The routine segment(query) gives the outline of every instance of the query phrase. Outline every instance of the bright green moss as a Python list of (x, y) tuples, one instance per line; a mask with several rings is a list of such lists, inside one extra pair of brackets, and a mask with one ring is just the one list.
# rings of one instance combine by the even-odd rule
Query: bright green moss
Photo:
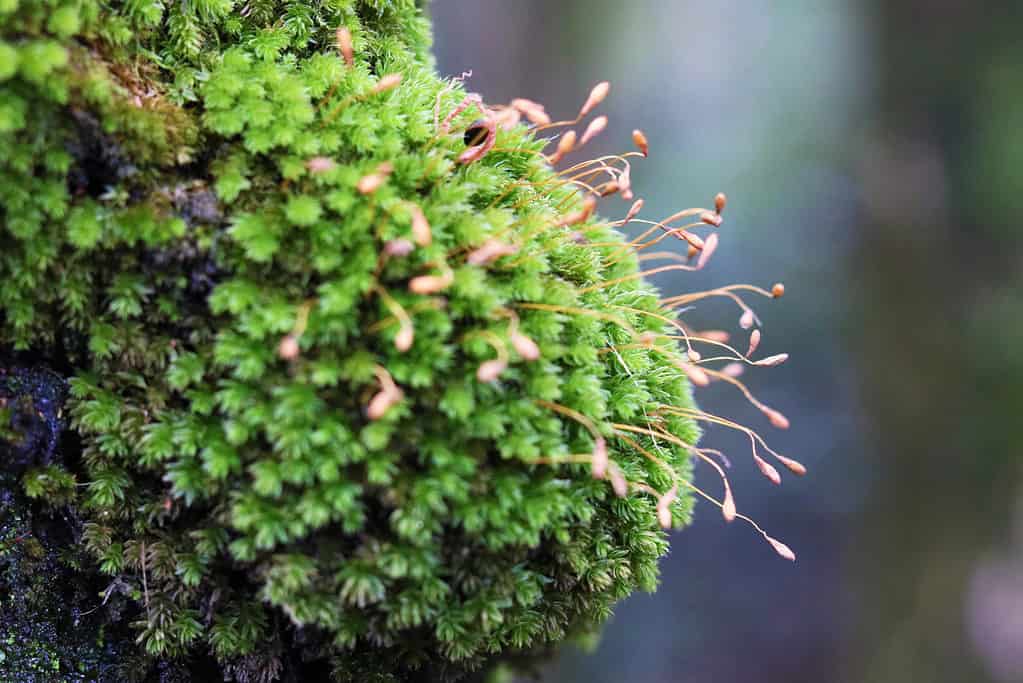
[[(141, 648), (156, 660), (212, 655), (237, 680), (271, 680), (282, 667), (326, 666), (341, 680), (456, 678), (504, 656), (523, 656), (599, 625), (618, 599), (656, 586), (658, 558), (668, 549), (652, 497), (690, 475), (686, 449), (636, 433), (632, 442), (615, 437), (612, 424), (656, 425), (692, 444), (698, 435), (691, 420), (657, 413), (659, 405), (691, 406), (690, 391), (671, 340), (636, 344), (643, 332), (665, 332), (659, 300), (612, 229), (595, 219), (570, 227), (554, 227), (580, 200), (539, 155), (544, 145), (523, 127), (498, 132), (495, 148), (473, 163), (459, 164), (473, 110), (457, 116), (449, 133), (435, 125), (465, 97), (459, 86), (437, 78), (428, 55), (428, 25), (410, 0), (251, 1), (203, 0), (194, 2), (63, 0), (10, 3), (0, 5), (0, 160), (0, 345), (73, 370), (69, 413), (83, 450), (63, 456), (82, 484), (72, 505), (84, 523), (84, 542), (100, 571), (129, 592)], [(597, 448), (589, 424), (606, 440), (612, 461), (634, 488), (625, 498), (591, 475), (587, 455)], [(67, 475), (55, 464), (28, 482), (27, 494), (70, 497)], [(515, 254), (475, 266), (466, 255), (493, 238), (516, 247)], [(432, 236), (405, 255), (384, 258), (386, 245), (414, 239), (420, 210)], [(332, 45), (338, 25), (353, 32), (356, 63), (348, 68)], [(516, 353), (514, 320), (542, 354), (533, 360)], [(687, 523), (692, 500), (684, 494), (671, 506), (675, 526)], [(391, 378), (400, 390), (378, 415), (371, 406)], [(409, 284), (422, 275), (442, 278), (444, 286), (422, 294)], [(494, 381), (480, 381), (481, 365), (508, 358)], [(376, 93), (386, 74), (402, 74), (399, 86)], [(364, 182), (375, 173), (382, 181), (369, 192)]]

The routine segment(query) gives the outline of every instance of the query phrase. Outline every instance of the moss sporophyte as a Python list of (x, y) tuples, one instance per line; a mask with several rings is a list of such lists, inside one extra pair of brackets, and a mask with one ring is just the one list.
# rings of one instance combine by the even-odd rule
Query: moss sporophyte
[[(75, 630), (101, 633), (90, 674), (61, 680), (456, 680), (544, 656), (557, 642), (597, 629), (617, 602), (637, 589), (654, 590), (668, 530), (688, 524), (696, 495), (749, 524), (784, 558), (795, 554), (738, 511), (721, 452), (697, 445), (701, 423), (725, 426), (749, 437), (754, 464), (774, 484), (782, 478), (770, 459), (801, 476), (803, 465), (776, 452), (752, 429), (695, 407), (690, 389), (721, 381), (735, 387), (777, 428), (788, 428), (786, 416), (759, 401), (738, 378), (746, 367), (778, 366), (786, 355), (755, 356), (762, 335), (748, 296), (781, 297), (785, 288), (737, 285), (664, 297), (645, 278), (658, 273), (707, 269), (718, 246), (726, 200), (647, 221), (631, 184), (631, 164), (653, 148), (641, 130), (631, 134), (636, 151), (576, 161), (609, 120), (593, 114), (610, 92), (607, 82), (595, 86), (574, 118), (553, 122), (541, 104), (521, 98), (500, 106), (465, 91), (464, 78), (440, 79), (429, 55), (429, 24), (412, 0), (194, 0), (0, 0), (0, 410), (4, 410), (0, 595), (25, 585), (24, 533), (39, 537), (36, 555), (77, 585)], [(750, 337), (739, 351), (725, 332), (693, 330), (680, 313), (713, 298), (735, 303)], [(693, 465), (710, 466), (723, 482), (717, 498), (692, 484)], [(633, 202), (624, 219), (601, 219), (597, 205), (612, 194)], [(5, 648), (0, 679), (37, 679)], [(60, 642), (57, 595), (37, 612)], [(75, 672), (69, 649), (53, 655), (60, 671)], [(24, 615), (3, 614), (3, 633), (24, 625)], [(686, 254), (663, 249), (680, 240)]]

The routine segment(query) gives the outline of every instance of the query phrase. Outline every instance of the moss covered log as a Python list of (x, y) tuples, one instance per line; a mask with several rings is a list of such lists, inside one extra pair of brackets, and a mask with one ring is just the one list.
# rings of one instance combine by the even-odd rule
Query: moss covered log
[[(509, 659), (520, 661), (601, 624), (615, 603), (637, 589), (654, 590), (667, 527), (682, 527), (690, 518), (690, 451), (698, 436), (687, 375), (707, 379), (677, 347), (683, 329), (639, 271), (637, 253), (593, 209), (595, 195), (627, 190), (627, 172), (590, 193), (550, 164), (542, 126), (518, 124), (519, 113), (542, 125), (542, 108), (490, 108), (433, 70), (428, 22), (412, 0), (124, 0), (0, 0), (0, 346), (4, 376), (4, 482), (10, 511), (0, 542), (10, 587), (24, 561), (49, 562), (79, 587), (72, 604), (101, 618), (92, 676), (115, 654), (118, 680), (455, 680)], [(24, 533), (27, 516), (62, 531), (12, 560), (13, 535)], [(0, 660), (0, 678), (22, 670)]]

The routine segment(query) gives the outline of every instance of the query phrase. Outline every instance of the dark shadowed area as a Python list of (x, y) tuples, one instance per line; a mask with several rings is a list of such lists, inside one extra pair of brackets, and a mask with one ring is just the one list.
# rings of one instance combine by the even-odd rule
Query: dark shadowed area
[[(638, 595), (621, 604), (594, 652), (569, 649), (542, 674), (545, 681), (812, 682), (1015, 682), (1023, 680), (1023, 512), (1021, 502), (1021, 439), (1015, 426), (1023, 399), (1023, 345), (1020, 220), (1023, 216), (1022, 45), (1017, 36), (1023, 9), (966, 0), (790, 0), (776, 3), (544, 0), (433, 0), (438, 64), (444, 74), (474, 71), (468, 86), (493, 103), (524, 96), (542, 102), (554, 116), (572, 117), (594, 83), (610, 79), (613, 89), (603, 109), (611, 123), (590, 152), (628, 151), (633, 127), (647, 132), (651, 157), (634, 167), (634, 187), (647, 202), (642, 216), (656, 220), (688, 206), (709, 205), (718, 190), (730, 195), (717, 256), (706, 271), (658, 276), (667, 295), (743, 281), (764, 286), (783, 280), (788, 290), (783, 300), (756, 302), (764, 327), (763, 354), (790, 352), (790, 362), (744, 375), (759, 398), (789, 415), (792, 429), (778, 432), (734, 390), (719, 383), (697, 393), (703, 407), (761, 430), (773, 447), (806, 463), (811, 474), (774, 488), (755, 471), (743, 435), (709, 428), (703, 443), (726, 451), (739, 508), (799, 553), (795, 566), (779, 559), (747, 525), (725, 523), (711, 505), (700, 505), (694, 527), (675, 535), (657, 595)], [(745, 346), (737, 309), (724, 300), (685, 313), (693, 328), (726, 328)], [(720, 489), (713, 472), (702, 467), (697, 481), (712, 491)], [(600, 210), (615, 219), (629, 207), (616, 199)]]

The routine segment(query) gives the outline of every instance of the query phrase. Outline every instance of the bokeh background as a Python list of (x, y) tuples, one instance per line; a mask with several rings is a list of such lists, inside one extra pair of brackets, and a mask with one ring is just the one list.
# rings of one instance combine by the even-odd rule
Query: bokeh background
[[(765, 323), (763, 353), (791, 352), (788, 364), (746, 376), (756, 393), (793, 419), (790, 431), (766, 430), (776, 448), (807, 463), (811, 475), (773, 489), (742, 456), (747, 444), (726, 431), (711, 429), (704, 441), (736, 456), (731, 476), (740, 507), (798, 551), (797, 564), (783, 562), (741, 522), (726, 526), (710, 506), (700, 506), (693, 528), (675, 535), (658, 594), (635, 596), (621, 605), (592, 653), (569, 648), (540, 675), (544, 681), (1010, 683), (1023, 681), (1023, 244), (1023, 4), (968, 0), (617, 0), (433, 0), (438, 66), (450, 76), (472, 69), (469, 87), (494, 103), (520, 96), (542, 101), (550, 112), (571, 118), (594, 83), (608, 78), (614, 86), (604, 109), (612, 123), (591, 151), (625, 151), (633, 127), (645, 129), (654, 151), (633, 173), (648, 218), (709, 202), (719, 189), (730, 195), (721, 247), (707, 272), (660, 277), (662, 289), (674, 293), (738, 281), (788, 285), (785, 299), (758, 306)], [(761, 428), (765, 419), (727, 386), (700, 391), (702, 407)], [(738, 312), (724, 303), (704, 304), (686, 316), (697, 327), (737, 327)], [(608, 202), (601, 211), (618, 216), (628, 207)], [(716, 491), (715, 479), (704, 470), (700, 480)]]

